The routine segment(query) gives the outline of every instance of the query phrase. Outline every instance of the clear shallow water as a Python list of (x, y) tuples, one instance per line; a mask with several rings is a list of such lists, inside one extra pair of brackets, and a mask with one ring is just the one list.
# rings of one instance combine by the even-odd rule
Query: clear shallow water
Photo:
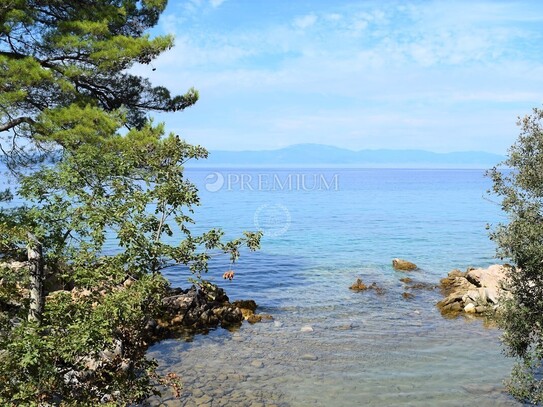
[[(252, 325), (245, 323), (235, 333), (220, 329), (185, 340), (169, 340), (151, 347), (148, 355), (159, 360), (161, 372), (177, 372), (183, 381), (182, 400), (175, 399), (166, 391), (163, 398), (151, 400), (153, 405), (219, 406), (514, 406), (515, 402), (503, 393), (501, 383), (510, 370), (511, 361), (502, 356), (498, 330), (485, 328), (480, 320), (444, 320), (434, 306), (441, 296), (437, 290), (410, 291), (415, 297), (410, 300), (403, 300), (404, 285), (399, 280), (404, 274), (391, 270), (391, 258), (402, 257), (416, 262), (423, 270), (409, 274), (414, 280), (436, 284), (450, 269), (489, 265), (495, 262), (493, 244), (488, 240), (485, 224), (504, 220), (497, 205), (484, 196), (490, 182), (478, 170), (189, 170), (186, 175), (199, 186), (202, 206), (196, 209), (196, 231), (221, 226), (231, 238), (239, 236), (243, 230), (263, 228), (266, 233), (260, 252), (243, 254), (235, 268), (237, 277), (230, 283), (219, 278), (229, 265), (226, 258), (215, 259), (207, 278), (225, 287), (231, 299), (256, 299), (260, 312), (273, 314), (275, 322)], [(368, 283), (375, 282), (386, 290), (382, 296), (373, 291), (353, 293), (348, 288), (358, 276)], [(167, 275), (174, 285), (187, 286), (187, 271), (178, 269), (168, 271)], [(9, 178), (1, 177), (0, 186), (11, 186)], [(305, 326), (312, 326), (313, 332), (300, 332)], [(113, 243), (107, 250), (116, 251)]]
[[(398, 280), (406, 275), (392, 270), (391, 259), (399, 256), (416, 262), (422, 270), (409, 274), (414, 280), (436, 284), (450, 269), (489, 265), (495, 262), (493, 244), (488, 240), (485, 224), (504, 220), (497, 205), (484, 196), (490, 182), (477, 170), (295, 170), (189, 170), (186, 175), (200, 187), (202, 204), (195, 214), (198, 229), (222, 226), (232, 237), (261, 226), (266, 234), (260, 252), (244, 253), (236, 267), (236, 279), (226, 283), (219, 277), (228, 266), (225, 258), (214, 261), (208, 277), (226, 288), (231, 299), (256, 299), (260, 312), (272, 314), (276, 322), (251, 325), (246, 323), (235, 332), (218, 329), (190, 340), (168, 340), (152, 347), (148, 355), (159, 360), (161, 371), (178, 373), (184, 383), (182, 400), (173, 400), (167, 392), (161, 401), (153, 400), (154, 405), (273, 406), (351, 406), (355, 405), (402, 406), (510, 406), (516, 403), (503, 393), (501, 383), (510, 370), (511, 361), (502, 356), (498, 330), (485, 328), (481, 320), (444, 320), (434, 306), (440, 298), (439, 290), (406, 290), (415, 295), (410, 301), (401, 297), (406, 287)], [(358, 276), (368, 283), (375, 282), (386, 291), (382, 296), (372, 291), (356, 293), (347, 289)], [(172, 270), (167, 273), (173, 284), (186, 286), (186, 271)], [(301, 332), (309, 325), (313, 332)]]

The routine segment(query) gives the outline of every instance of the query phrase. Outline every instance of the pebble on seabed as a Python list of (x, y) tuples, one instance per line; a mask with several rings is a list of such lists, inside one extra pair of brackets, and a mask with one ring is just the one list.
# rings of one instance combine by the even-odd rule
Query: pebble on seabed
[(255, 360), (251, 362), (251, 364), (253, 367), (260, 368), (264, 367), (264, 363), (263, 362), (258, 360)]

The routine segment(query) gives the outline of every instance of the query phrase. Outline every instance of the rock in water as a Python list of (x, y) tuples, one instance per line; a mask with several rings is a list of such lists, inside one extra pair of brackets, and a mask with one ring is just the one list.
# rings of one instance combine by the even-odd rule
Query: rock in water
[(392, 260), (392, 265), (395, 270), (402, 271), (412, 271), (418, 269), (418, 266), (415, 264), (406, 260), (396, 258)]
[(366, 290), (368, 287), (364, 284), (360, 278), (357, 278), (357, 279), (354, 284), (350, 286), (350, 289), (355, 291), (359, 291)]
[(247, 309), (252, 311), (255, 312), (257, 307), (258, 307), (255, 301), (253, 300), (237, 300), (231, 303), (233, 305), (241, 309)]
[(451, 271), (446, 278), (441, 279), (441, 287), (445, 298), (437, 303), (437, 306), (443, 315), (455, 316), (463, 312), (469, 314), (482, 314), (486, 315), (496, 310), (499, 306), (499, 300), (502, 295), (506, 297), (510, 295), (502, 285), (506, 278), (507, 266), (494, 265), (484, 269), (471, 267), (464, 273), (458, 270)]
[(230, 303), (227, 296), (221, 288), (215, 286), (210, 289), (204, 290), (192, 285), (191, 289), (182, 290), (177, 294), (178, 290), (174, 291), (176, 294), (162, 299), (163, 313), (157, 324), (164, 330), (174, 330), (181, 327), (185, 328), (196, 329), (208, 328), (220, 325), (224, 327), (241, 324), (243, 317), (242, 313), (239, 308)]

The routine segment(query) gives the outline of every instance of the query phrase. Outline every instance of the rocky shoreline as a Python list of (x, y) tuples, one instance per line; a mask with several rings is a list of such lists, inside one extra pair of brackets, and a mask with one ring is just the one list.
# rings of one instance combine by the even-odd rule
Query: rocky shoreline
[(493, 265), (485, 269), (481, 268), (469, 268), (464, 272), (457, 270), (453, 270), (449, 272), (447, 277), (441, 279), (440, 285), (445, 298), (437, 303), (437, 307), (444, 316), (457, 316), (461, 314), (480, 315), (488, 316), (496, 312), (504, 298), (506, 298), (509, 294), (505, 285), (506, 279), (506, 274), (510, 267), (509, 265)]
[[(148, 320), (144, 330), (146, 340), (142, 346), (147, 347), (164, 339), (191, 336), (219, 326), (233, 331), (245, 321), (253, 323), (273, 320), (272, 316), (257, 313), (257, 304), (252, 300), (231, 301), (222, 288), (209, 283), (184, 289), (180, 288), (169, 288), (161, 300), (161, 311), (159, 316)], [(499, 308), (501, 298), (508, 293), (502, 286), (508, 266), (495, 265), (485, 269), (470, 268), (466, 271), (454, 270), (441, 280), (440, 285), (417, 280), (417, 273), (424, 272), (413, 263), (395, 260), (392, 267), (403, 276), (399, 280), (402, 284), (404, 291), (402, 295), (405, 300), (413, 300), (417, 290), (436, 290), (440, 288), (445, 298), (436, 304), (444, 317), (455, 317), (460, 315), (475, 316), (489, 316)], [(89, 372), (98, 371), (101, 365), (120, 363), (119, 369), (127, 362), (124, 357), (123, 344), (118, 341), (112, 347), (101, 352), (98, 358), (84, 358), (85, 369)], [(385, 290), (374, 282), (366, 285), (360, 278), (349, 288), (355, 292), (372, 291), (379, 296), (385, 294)], [(52, 288), (48, 295), (53, 296), (60, 292), (69, 293), (75, 302), (82, 297), (97, 294), (87, 290), (72, 288), (56, 289)], [(14, 308), (21, 307), (23, 303), (3, 303), (0, 297), (0, 312), (6, 312)], [(122, 290), (127, 289), (136, 282), (129, 277), (114, 289)], [(29, 291), (16, 285), (11, 288), (20, 291), (20, 298), (26, 298)], [(304, 326), (299, 332), (313, 332), (312, 326)], [(8, 288), (8, 283), (0, 280), (0, 288)], [(17, 267), (26, 267), (24, 263), (17, 263)], [(414, 272), (408, 277), (404, 272)], [(303, 355), (307, 358), (312, 355)]]
[(204, 288), (193, 286), (187, 289), (175, 288), (171, 289), (170, 295), (162, 299), (163, 315), (153, 325), (153, 337), (163, 339), (174, 336), (181, 331), (188, 332), (195, 332), (220, 326), (227, 329), (240, 326), (244, 320), (250, 323), (274, 320), (272, 316), (267, 314), (257, 314), (256, 310), (258, 306), (254, 300), (240, 300), (231, 302), (223, 289), (213, 284), (206, 284)]
[[(455, 317), (462, 315), (492, 317), (499, 308), (504, 299), (510, 295), (506, 287), (506, 276), (511, 267), (510, 265), (500, 265), (496, 264), (486, 268), (477, 268), (469, 267), (465, 272), (455, 269), (448, 273), (447, 277), (441, 279), (439, 285), (423, 282), (418, 282), (409, 277), (403, 277), (398, 280), (404, 284), (404, 291), (401, 296), (407, 301), (415, 297), (413, 291), (418, 289), (429, 290), (440, 289), (445, 298), (437, 302), (436, 306), (444, 317)], [(421, 271), (416, 264), (406, 260), (396, 258), (391, 261), (394, 271), (403, 272)], [(379, 294), (383, 294), (384, 290), (375, 283), (367, 285), (359, 278), (348, 288), (355, 292), (360, 292), (372, 290)]]
[[(189, 289), (175, 288), (169, 288), (167, 293), (162, 299), (162, 315), (156, 320), (150, 320), (147, 325), (149, 337), (161, 339), (176, 335), (179, 330), (194, 331), (213, 328), (219, 326), (226, 328), (240, 325), (246, 319), (249, 323), (253, 323), (274, 319), (269, 315), (255, 313), (258, 306), (253, 300), (240, 300), (231, 302), (223, 289), (213, 284), (206, 282), (199, 286), (193, 285)], [(29, 295), (28, 289), (17, 283), (0, 280), (0, 290), (11, 291), (13, 299), (5, 302), (0, 296), (0, 311), (5, 312), (15, 310), (22, 307), (25, 300)], [(62, 293), (69, 293), (73, 301), (96, 294), (92, 290), (79, 288), (59, 287), (50, 284), (47, 288), (47, 298), (52, 298)], [(23, 271), (29, 267), (27, 262), (13, 261), (0, 263), (0, 267), (9, 268), (18, 272)], [(127, 289), (136, 281), (129, 277), (125, 281), (118, 285), (116, 289), (121, 290)]]
[[(65, 380), (76, 387), (85, 382), (90, 382), (106, 368), (110, 371), (124, 371), (132, 365), (131, 354), (136, 346), (141, 354), (152, 345), (166, 339), (191, 336), (198, 333), (203, 333), (220, 326), (231, 330), (240, 327), (243, 321), (254, 323), (273, 320), (272, 316), (255, 312), (258, 306), (254, 300), (231, 301), (222, 288), (203, 280), (200, 285), (194, 285), (187, 289), (177, 288), (167, 288), (162, 292), (158, 307), (154, 308), (153, 312), (148, 312), (138, 329), (137, 337), (142, 338), (135, 343), (126, 343), (122, 336), (113, 340), (111, 344), (99, 352), (82, 357), (79, 362), (80, 366), (66, 371)], [(4, 329), (20, 325), (24, 316), (30, 290), (16, 279), (0, 279), (0, 312), (7, 325)], [(102, 300), (106, 294), (101, 287), (87, 288), (65, 286), (49, 282), (46, 293), (46, 301), (55, 301), (55, 297), (59, 296), (73, 302), (88, 302), (92, 307)], [(0, 266), (24, 275), (27, 271), (28, 262), (3, 262)], [(109, 288), (113, 292), (129, 291), (137, 281), (128, 276), (124, 281)], [(107, 401), (111, 396), (106, 390), (102, 398)]]

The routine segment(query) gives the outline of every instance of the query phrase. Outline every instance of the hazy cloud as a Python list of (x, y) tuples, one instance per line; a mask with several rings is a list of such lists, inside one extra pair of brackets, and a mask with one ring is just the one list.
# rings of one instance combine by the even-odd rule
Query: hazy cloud
[(313, 14), (309, 14), (302, 17), (299, 17), (295, 19), (293, 24), (296, 28), (303, 29), (309, 28), (315, 24), (317, 20), (317, 16)]
[(210, 0), (210, 3), (212, 7), (216, 8), (218, 7), (226, 1), (227, 0)]
[(188, 111), (168, 118), (168, 126), (183, 128), (183, 134), (193, 135), (210, 148), (239, 149), (236, 147), (267, 148), (300, 142), (321, 142), (355, 149), (406, 146), (444, 151), (474, 149), (503, 153), (516, 137), (515, 118), (541, 104), (543, 91), (543, 33), (540, 28), (543, 18), (543, 3), (536, 1), (499, 1), (417, 2), (410, 3), (367, 1), (310, 2), (311, 8), (301, 3), (247, 2), (233, 15), (227, 13), (219, 0), (191, 0), (168, 8), (160, 23), (163, 31), (176, 33), (176, 47), (155, 61), (156, 72), (141, 71), (155, 82), (182, 93), (191, 85), (201, 90), (201, 101)]

